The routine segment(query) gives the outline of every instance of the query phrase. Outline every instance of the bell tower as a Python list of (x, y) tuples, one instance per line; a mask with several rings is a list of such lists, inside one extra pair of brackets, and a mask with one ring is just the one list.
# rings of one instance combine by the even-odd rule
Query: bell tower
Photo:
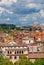
[(33, 31), (34, 31), (40, 27), (38, 20), (35, 20), (33, 26)]

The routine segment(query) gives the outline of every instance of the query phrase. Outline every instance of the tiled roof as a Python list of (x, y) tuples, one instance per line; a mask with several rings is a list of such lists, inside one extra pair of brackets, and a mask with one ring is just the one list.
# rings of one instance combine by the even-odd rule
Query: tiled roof
[(29, 46), (37, 46), (37, 43), (30, 43)]
[(27, 44), (23, 43), (18, 43), (14, 44), (4, 43), (0, 43), (0, 46), (4, 46), (2, 47), (7, 46), (27, 46)]

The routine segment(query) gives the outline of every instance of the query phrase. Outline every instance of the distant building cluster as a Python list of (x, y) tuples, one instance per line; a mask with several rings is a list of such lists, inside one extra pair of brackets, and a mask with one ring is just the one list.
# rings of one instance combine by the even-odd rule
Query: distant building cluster
[(43, 60), (44, 56), (44, 31), (40, 31), (36, 30), (36, 31), (31, 30), (33, 31), (24, 30), (22, 31), (13, 31), (15, 32), (14, 35), (15, 36), (9, 36), (9, 34), (5, 33), (1, 34), (3, 33), (0, 33), (0, 54), (5, 57), (10, 59), (10, 62), (11, 60), (14, 64), (18, 59), (19, 61), (19, 57), (20, 55), (24, 55), (29, 59), (31, 59), (29, 60), (34, 62), (34, 60), (38, 58), (42, 58)]

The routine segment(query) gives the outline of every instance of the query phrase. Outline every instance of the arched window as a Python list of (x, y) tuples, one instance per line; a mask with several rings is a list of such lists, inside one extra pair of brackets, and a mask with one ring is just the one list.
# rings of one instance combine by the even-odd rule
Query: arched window
[(21, 54), (21, 51), (18, 52)]
[(15, 53), (16, 55), (16, 50)]
[(8, 53), (9, 55), (9, 50)]
[(10, 50), (10, 55), (12, 53)]
[(23, 55), (23, 50), (22, 53)]
[(14, 59), (17, 59), (17, 56), (14, 56)]
[(17, 55), (19, 53), (17, 50)]

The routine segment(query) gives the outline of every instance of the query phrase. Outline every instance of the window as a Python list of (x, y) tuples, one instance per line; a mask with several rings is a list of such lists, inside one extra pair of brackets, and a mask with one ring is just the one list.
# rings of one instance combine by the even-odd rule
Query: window
[(16, 55), (16, 50), (15, 53)]
[(29, 42), (30, 44), (30, 39)]
[(20, 54), (23, 54), (23, 51), (19, 51)]
[(8, 53), (9, 55), (9, 50)]
[(17, 53), (18, 55), (18, 50)]
[(10, 50), (10, 55), (12, 53)]
[(14, 56), (14, 59), (17, 59), (17, 56)]
[(18, 52), (21, 54), (21, 51)]
[(23, 50), (22, 53), (23, 55)]

